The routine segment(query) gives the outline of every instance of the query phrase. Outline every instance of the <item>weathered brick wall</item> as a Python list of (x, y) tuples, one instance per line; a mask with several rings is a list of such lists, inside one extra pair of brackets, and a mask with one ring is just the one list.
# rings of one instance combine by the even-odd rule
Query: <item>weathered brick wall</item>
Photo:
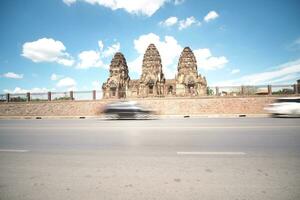
[[(186, 115), (209, 114), (264, 114), (265, 112), (263, 109), (266, 105), (274, 101), (276, 97), (259, 97), (214, 97), (192, 98), (164, 98), (142, 99), (131, 99), (143, 105), (156, 111), (161, 114), (172, 115)], [(95, 116), (100, 114), (104, 105), (111, 101), (109, 100), (98, 100), (96, 101), (69, 101), (37, 102), (4, 103), (0, 103), (0, 116)]]
[(143, 101), (143, 104), (158, 111), (162, 114), (168, 114), (183, 115), (188, 114), (192, 115), (203, 114), (264, 114), (265, 112), (263, 108), (267, 105), (273, 102), (277, 98), (271, 97), (248, 97), (242, 98), (230, 97), (232, 98), (224, 97), (220, 97), (218, 98), (206, 98), (188, 99), (190, 98), (155, 100), (157, 99)]
[(40, 102), (18, 103), (0, 103), (0, 116), (87, 116), (100, 114), (100, 109), (105, 103), (101, 101), (63, 101), (57, 102)]

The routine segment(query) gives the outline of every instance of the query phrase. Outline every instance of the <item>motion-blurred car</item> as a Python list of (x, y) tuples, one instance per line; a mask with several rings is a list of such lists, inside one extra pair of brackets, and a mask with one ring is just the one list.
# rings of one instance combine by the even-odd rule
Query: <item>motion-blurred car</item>
[(133, 101), (117, 101), (119, 102), (114, 102), (107, 105), (105, 107), (103, 111), (107, 119), (148, 119), (153, 118), (154, 111), (146, 109), (141, 106), (135, 102)]
[(269, 112), (273, 117), (279, 117), (283, 116), (292, 117), (300, 117), (300, 98), (298, 97), (292, 97), (288, 98), (280, 98), (276, 100), (276, 101), (265, 108), (265, 110)]

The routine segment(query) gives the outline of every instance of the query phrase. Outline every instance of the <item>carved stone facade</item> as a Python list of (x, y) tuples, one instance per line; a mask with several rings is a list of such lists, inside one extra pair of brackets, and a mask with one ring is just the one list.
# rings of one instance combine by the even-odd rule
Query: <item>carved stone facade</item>
[(130, 78), (128, 74), (128, 68), (126, 60), (123, 54), (119, 52), (117, 52), (111, 62), (109, 71), (110, 75), (106, 82), (104, 83), (102, 87), (103, 93), (103, 97), (106, 98), (125, 98), (126, 96), (126, 92), (129, 88), (128, 85), (129, 87)]
[(165, 79), (162, 68), (162, 64), (160, 55), (154, 44), (150, 44), (144, 54), (142, 66), (142, 73), (140, 79), (134, 80), (130, 80), (128, 73), (128, 67), (125, 58), (122, 53), (116, 53), (110, 64), (110, 75), (106, 82), (102, 86), (104, 98), (115, 98), (138, 97), (152, 97), (175, 96), (202, 96), (207, 94), (207, 83), (205, 77), (198, 75), (196, 59), (192, 51), (188, 46), (184, 48), (179, 59), (178, 66), (178, 72), (175, 79)]
[(139, 84), (139, 96), (143, 97), (152, 96), (162, 96), (164, 93), (164, 87), (165, 79), (162, 70), (161, 58), (159, 53), (157, 49), (154, 44), (150, 44), (147, 49), (145, 53), (143, 58), (142, 71)]
[(176, 94), (181, 96), (192, 95), (192, 96), (205, 95), (207, 92), (207, 85), (206, 78), (199, 75), (198, 74), (197, 66), (197, 62), (195, 57), (192, 51), (189, 47), (185, 47), (183, 50), (179, 59), (178, 66), (177, 71), (178, 69), (178, 73), (176, 77)]

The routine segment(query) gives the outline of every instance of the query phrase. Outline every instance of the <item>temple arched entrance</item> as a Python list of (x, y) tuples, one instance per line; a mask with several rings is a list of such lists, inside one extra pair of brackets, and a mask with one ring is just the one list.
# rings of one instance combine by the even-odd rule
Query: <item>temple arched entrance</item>
[(120, 88), (118, 92), (119, 96), (119, 98), (125, 98), (126, 96), (126, 91), (125, 87), (121, 87), (123, 88)]
[(116, 97), (117, 95), (117, 86), (115, 82), (111, 82), (109, 86), (111, 87), (109, 87), (110, 89), (110, 97)]
[(192, 77), (190, 77), (188, 81), (187, 88), (187, 90), (188, 94), (193, 95), (195, 94), (195, 83)]
[(150, 79), (147, 85), (148, 89), (148, 93), (149, 95), (153, 95), (154, 93), (154, 82), (151, 78), (151, 81)]
[(188, 87), (188, 93), (191, 95), (195, 95), (195, 88), (194, 84), (189, 84)]
[(153, 94), (154, 86), (153, 84), (150, 84), (148, 89), (148, 93), (151, 94)]
[(117, 91), (116, 87), (111, 87), (110, 90), (110, 95), (111, 97), (115, 97), (116, 95), (116, 91)]
[(173, 86), (172, 85), (168, 87), (168, 94), (173, 94)]

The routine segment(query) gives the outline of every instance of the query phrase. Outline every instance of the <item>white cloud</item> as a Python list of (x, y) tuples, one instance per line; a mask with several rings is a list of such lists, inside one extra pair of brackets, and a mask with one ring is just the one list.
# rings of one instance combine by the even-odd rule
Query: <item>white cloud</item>
[(105, 50), (103, 52), (103, 56), (105, 57), (109, 57), (113, 55), (120, 50), (120, 43), (118, 42), (114, 44), (113, 44)]
[(174, 0), (174, 4), (176, 5), (180, 5), (180, 4), (184, 3), (185, 0)]
[(231, 74), (238, 74), (240, 71), (240, 69), (233, 69), (232, 71), (231, 69)]
[(198, 49), (194, 51), (195, 57), (196, 55), (197, 61), (198, 59), (201, 60), (205, 60), (210, 57), (212, 56), (212, 55), (209, 49), (207, 48), (203, 48), (205, 49)]
[(163, 26), (169, 27), (174, 25), (177, 24), (178, 20), (178, 18), (173, 16), (168, 18), (164, 21), (161, 21), (159, 24)]
[(23, 74), (17, 74), (13, 72), (8, 72), (2, 75), (2, 76), (6, 78), (17, 79), (22, 79), (23, 78)]
[[(134, 72), (140, 75), (142, 71), (142, 65), (143, 55), (139, 54), (139, 56), (135, 59), (129, 62), (128, 61), (129, 73), (130, 73)], [(164, 72), (164, 69), (163, 70)]]
[(83, 69), (87, 69), (91, 67), (101, 67), (103, 64), (102, 60), (100, 58), (100, 52), (95, 51), (91, 50), (89, 51), (85, 51), (81, 52), (78, 56), (79, 60), (79, 62), (76, 66), (76, 68)]
[(263, 85), (275, 83), (287, 83), (292, 81), (296, 81), (300, 76), (300, 59), (298, 59), (298, 60), (286, 63), (279, 66), (274, 70), (263, 72), (247, 75), (237, 79), (230, 80), (219, 82), (213, 85)]
[(35, 93), (45, 93), (51, 90), (47, 89), (48, 88), (37, 88), (27, 89), (23, 89), (19, 87), (16, 87), (16, 88), (12, 90), (6, 89), (2, 90), (5, 92), (3, 93), (9, 93), (13, 94), (20, 93), (28, 93), (26, 92)]
[(101, 85), (100, 81), (93, 81), (92, 84), (92, 88), (95, 90), (101, 90), (102, 89), (102, 85)]
[(67, 66), (73, 66), (79, 69), (87, 69), (91, 67), (107, 67), (107, 65), (103, 63), (102, 59), (109, 57), (113, 55), (120, 50), (120, 43), (118, 42), (109, 46), (105, 50), (104, 47), (103, 41), (99, 40), (98, 43), (99, 50), (89, 50), (80, 52), (78, 56), (78, 62), (74, 65), (75, 62), (73, 58), (66, 52), (66, 48), (61, 41), (56, 41), (50, 38), (43, 38), (33, 42), (28, 42), (23, 45), (23, 51), (22, 56), (30, 59), (34, 62), (55, 62)]
[(56, 81), (63, 77), (63, 75), (59, 75), (54, 73), (52, 74), (51, 74), (50, 78), (52, 81)]
[(54, 81), (58, 80), (58, 76), (56, 74), (52, 74), (50, 78), (50, 79)]
[[(167, 2), (170, 0), (121, 0), (81, 0), (84, 2), (94, 5), (98, 5), (103, 6), (109, 8), (113, 10), (122, 9), (131, 14), (140, 15), (151, 16)], [(62, 1), (68, 5), (70, 5), (76, 2), (76, 0), (64, 0)], [(180, 1), (176, 0), (173, 3), (177, 5)]]
[(118, 42), (109, 46), (105, 49), (104, 50), (104, 45), (102, 41), (100, 40), (99, 39), (98, 44), (99, 50), (94, 50), (82, 51), (78, 56), (78, 61), (76, 65), (76, 68), (79, 69), (88, 69), (92, 67), (101, 67), (108, 68), (108, 64), (104, 64), (103, 59), (106, 58), (113, 56), (116, 52), (120, 51), (120, 43)]
[[(134, 72), (140, 74), (142, 70), (142, 66), (143, 56), (149, 44), (152, 43), (156, 46), (161, 56), (163, 68), (164, 73), (166, 78), (173, 78), (177, 72), (177, 68), (178, 60), (183, 48), (177, 41), (174, 37), (170, 36), (165, 36), (163, 41), (158, 35), (152, 33), (142, 35), (138, 38), (134, 40), (134, 47), (138, 54), (137, 58), (127, 63), (129, 67), (129, 72)], [(209, 49), (205, 48), (206, 49), (197, 49), (193, 51), (197, 60), (198, 69), (213, 70), (222, 68), (229, 62), (226, 57), (222, 56), (218, 57), (213, 57)]]
[(64, 88), (64, 87), (67, 88), (74, 88), (77, 84), (75, 80), (69, 77), (65, 77), (65, 78), (59, 80), (56, 85), (57, 87)]
[(294, 84), (296, 81), (297, 80), (298, 80), (300, 76), (300, 74), (294, 73), (296, 74), (289, 74), (282, 77), (273, 79), (271, 82), (273, 84), (283, 83), (284, 85), (284, 83), (291, 82), (291, 80)]
[(204, 61), (202, 64), (200, 59), (199, 63), (200, 61), (199, 67), (202, 68), (206, 69), (207, 70), (211, 70), (220, 69), (224, 67), (226, 63), (228, 63), (229, 62), (225, 56), (220, 56), (222, 57), (209, 57), (208, 59), (204, 60)]
[(204, 21), (208, 22), (213, 20), (219, 17), (219, 14), (215, 11), (211, 11), (204, 17)]
[(120, 50), (120, 43), (118, 42), (109, 46), (104, 50), (104, 45), (102, 40), (99, 40), (98, 43), (99, 50), (89, 50), (80, 52), (78, 56), (78, 62), (74, 65), (75, 61), (66, 51), (66, 47), (64, 46), (62, 42), (49, 38), (43, 38), (33, 42), (28, 42), (23, 45), (23, 52), (22, 56), (30, 59), (34, 62), (55, 62), (67, 66), (75, 66), (78, 69), (87, 69), (93, 67), (107, 67), (107, 65), (103, 63), (103, 58), (109, 57), (113, 55)]
[(161, 56), (163, 68), (164, 75), (168, 78), (174, 78), (176, 72), (176, 68), (178, 60), (178, 58), (183, 48), (180, 46), (175, 38), (171, 36), (166, 36), (165, 35), (164, 40), (161, 40), (159, 36), (153, 33), (150, 33), (145, 35), (141, 35), (138, 39), (134, 40), (134, 46), (135, 50), (139, 53), (138, 57), (134, 60), (128, 63), (130, 73), (131, 72), (135, 72), (139, 74), (141, 74), (143, 56), (149, 44), (152, 43), (156, 46)]
[(63, 0), (63, 2), (69, 6), (77, 1), (75, 0)]
[[(188, 17), (185, 19), (179, 20), (177, 17), (173, 16), (172, 16), (163, 21), (161, 21), (160, 20), (159, 25), (167, 27), (173, 26), (177, 24), (178, 24), (178, 29), (181, 30), (185, 29), (192, 26), (193, 25), (201, 26), (202, 23), (193, 16)], [(219, 17), (219, 14), (215, 11), (210, 11), (203, 19), (203, 21), (208, 22), (213, 20)], [(295, 42), (298, 42), (300, 45), (300, 39)], [(224, 28), (224, 26), (219, 29), (223, 30)]]
[(189, 17), (184, 20), (180, 20), (179, 23), (179, 28), (178, 26), (179, 30), (181, 30), (187, 28), (194, 24), (201, 25), (201, 24), (202, 23), (197, 20), (196, 19), (194, 16), (190, 16), (192, 17)]
[(103, 52), (104, 45), (102, 40), (99, 40), (98, 42), (98, 46), (101, 52), (102, 50)]
[(51, 38), (42, 38), (32, 42), (27, 42), (23, 44), (22, 56), (27, 58), (33, 61), (34, 62), (56, 62), (60, 64), (68, 66), (72, 66), (74, 63), (74, 61), (70, 55), (66, 52), (66, 48), (62, 42), (61, 41), (57, 41)]
[(300, 50), (300, 37), (298, 38), (292, 42), (292, 43), (287, 45), (287, 50), (293, 50), (291, 51)]
[(194, 53), (197, 60), (198, 67), (203, 69), (206, 70), (214, 70), (223, 68), (229, 61), (228, 60), (225, 56), (216, 57), (212, 56), (212, 55), (209, 49), (205, 48), (206, 49), (200, 49), (194, 50)]
[(67, 66), (72, 66), (73, 65), (75, 61), (73, 59), (69, 59), (61, 58), (57, 60), (57, 63)]

